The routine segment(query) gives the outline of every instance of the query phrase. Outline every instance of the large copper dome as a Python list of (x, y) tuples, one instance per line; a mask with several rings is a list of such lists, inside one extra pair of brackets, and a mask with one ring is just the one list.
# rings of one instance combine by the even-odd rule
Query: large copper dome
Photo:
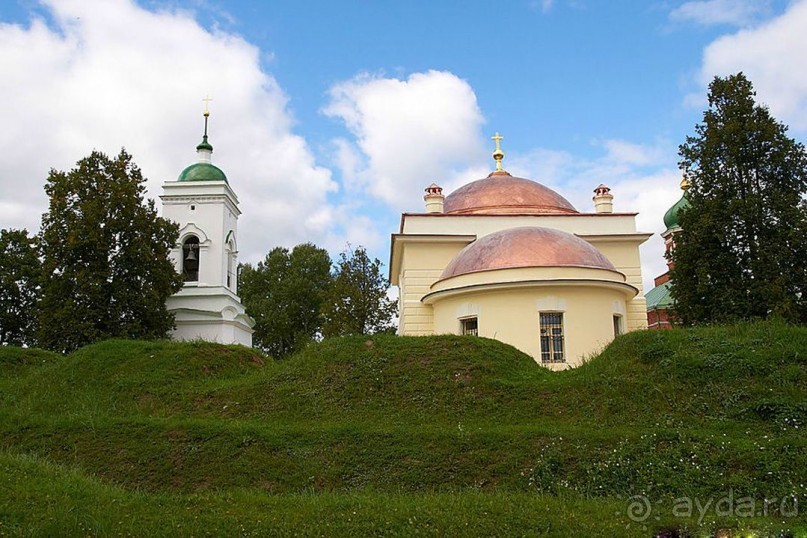
[(581, 238), (562, 231), (540, 227), (519, 227), (496, 232), (478, 239), (461, 250), (443, 271), (440, 280), (464, 274), (500, 269), (535, 267), (581, 267), (617, 271), (611, 262), (595, 248)]
[(574, 207), (562, 196), (545, 186), (531, 180), (512, 176), (504, 170), (491, 173), (488, 177), (467, 184), (448, 195), (444, 203), (444, 212), (451, 214), (507, 214), (578, 213)]

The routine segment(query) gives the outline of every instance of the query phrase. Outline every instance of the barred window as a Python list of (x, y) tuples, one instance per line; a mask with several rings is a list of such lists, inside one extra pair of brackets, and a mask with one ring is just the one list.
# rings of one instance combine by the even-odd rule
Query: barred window
[(478, 336), (478, 321), (476, 317), (471, 318), (460, 319), (461, 327), (461, 334), (466, 335)]
[(565, 362), (563, 324), (563, 313), (550, 312), (548, 313), (539, 313), (540, 329), (541, 359), (543, 363), (560, 363)]

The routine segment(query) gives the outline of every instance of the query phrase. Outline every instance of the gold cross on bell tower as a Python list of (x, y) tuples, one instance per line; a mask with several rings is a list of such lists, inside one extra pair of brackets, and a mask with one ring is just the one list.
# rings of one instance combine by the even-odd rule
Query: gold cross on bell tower
[(505, 155), (501, 148), (500, 143), (503, 138), (497, 131), (495, 135), (491, 138), (496, 142), (496, 148), (492, 155), (496, 162), (496, 172), (503, 171), (502, 160)]
[(203, 115), (205, 119), (204, 131), (203, 140), (206, 144), (208, 135), (208, 119), (210, 115), (208, 106), (210, 101), (213, 99), (209, 97), (209, 93), (201, 100), (205, 103), (205, 107)]

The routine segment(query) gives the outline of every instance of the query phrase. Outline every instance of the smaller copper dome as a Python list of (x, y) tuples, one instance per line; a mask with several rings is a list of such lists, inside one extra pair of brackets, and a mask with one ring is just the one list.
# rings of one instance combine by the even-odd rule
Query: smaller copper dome
[(456, 214), (511, 214), (526, 213), (531, 214), (554, 213), (578, 213), (568, 200), (548, 187), (531, 180), (512, 176), (507, 171), (498, 171), (492, 173), (486, 178), (471, 182), (449, 194), (445, 199), (444, 212)]
[(496, 232), (481, 238), (467, 246), (457, 254), (442, 273), (440, 280), (464, 274), (500, 269), (539, 267), (581, 267), (617, 271), (611, 262), (593, 246), (577, 236), (558, 230), (539, 227), (519, 227)]

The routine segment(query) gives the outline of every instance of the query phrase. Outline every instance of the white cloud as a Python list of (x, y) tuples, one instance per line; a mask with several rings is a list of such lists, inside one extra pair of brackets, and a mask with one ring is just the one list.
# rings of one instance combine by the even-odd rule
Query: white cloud
[(424, 73), (414, 73), (404, 80), (364, 74), (333, 86), (329, 92), (330, 100), (323, 110), (324, 114), (341, 120), (356, 139), (355, 147), (343, 140), (335, 141), (337, 152), (336, 161), (349, 184), (397, 208), (420, 209), (423, 189), (434, 181), (440, 182), (467, 165), (469, 156), (484, 154), (480, 132), (483, 121), (473, 90), (467, 82), (448, 72), (429, 71)]
[(530, 9), (535, 10), (539, 10), (544, 13), (547, 13), (551, 11), (555, 3), (555, 0), (531, 0), (528, 5)]
[(645, 293), (653, 287), (653, 279), (667, 270), (666, 261), (663, 256), (665, 249), (663, 239), (659, 236), (665, 229), (663, 222), (663, 215), (682, 195), (679, 185), (681, 178), (681, 172), (675, 168), (661, 168), (653, 173), (625, 179), (614, 183), (613, 191), (618, 198), (619, 210), (639, 212), (636, 218), (637, 228), (640, 232), (649, 232), (655, 234), (640, 247), (644, 288)]
[(700, 82), (704, 87), (717, 75), (725, 75), (743, 71), (754, 84), (758, 100), (767, 104), (775, 117), (800, 131), (807, 131), (807, 70), (802, 69), (804, 52), (807, 48), (807, 0), (801, 0), (791, 4), (783, 14), (753, 29), (740, 31), (717, 39), (706, 48), (700, 73)]
[[(213, 97), (210, 131), (215, 163), (225, 171), (241, 200), (240, 244), (242, 260), (255, 260), (276, 245), (312, 241), (336, 253), (348, 243), (365, 246), (386, 262), (384, 249), (389, 233), (396, 229), (399, 209), (423, 210), (422, 190), (434, 180), (448, 191), (490, 172), (490, 141), (481, 132), (484, 121), (471, 85), (449, 72), (429, 71), (402, 78), (362, 75), (334, 86), (323, 112), (344, 122), (353, 137), (333, 140), (333, 160), (341, 171), (350, 203), (330, 204), (327, 195), (338, 187), (327, 169), (318, 166), (305, 140), (294, 134), (286, 96), (273, 77), (261, 69), (261, 58), (267, 54), (235, 35), (203, 29), (187, 11), (146, 11), (129, 0), (110, 0), (91, 4), (78, 0), (49, 0), (45, 5), (53, 17), (50, 23), (37, 19), (28, 26), (0, 24), (0, 101), (4, 106), (4, 125), (0, 134), (0, 228), (25, 226), (35, 231), (47, 203), (42, 188), (49, 168), (68, 169), (95, 148), (114, 155), (124, 145), (147, 176), (150, 196), (160, 195), (162, 181), (170, 180), (195, 159), (194, 148), (202, 135), (201, 98), (208, 93)], [(564, 152), (540, 149), (520, 155), (508, 153), (506, 165), (512, 173), (540, 181), (559, 191), (582, 211), (592, 211), (591, 190), (602, 181), (613, 187), (616, 210), (640, 212), (639, 226), (642, 231), (660, 231), (663, 212), (678, 199), (678, 173), (673, 164), (661, 162), (668, 149), (621, 140), (595, 142), (605, 151), (599, 159), (583, 160)], [(645, 282), (663, 270), (662, 247), (650, 244), (643, 248)], [(392, 204), (392, 211), (377, 211), (374, 220), (362, 215), (360, 204), (370, 197)]]
[(583, 212), (592, 212), (594, 208), (592, 198), (594, 189), (601, 183), (608, 185), (614, 197), (614, 211), (619, 212), (637, 212), (637, 230), (654, 234), (640, 249), (645, 292), (652, 288), (653, 278), (666, 271), (666, 263), (663, 257), (664, 246), (659, 234), (664, 231), (663, 215), (681, 196), (679, 185), (681, 174), (675, 163), (677, 154), (674, 145), (662, 140), (649, 145), (622, 140), (593, 141), (594, 146), (605, 149), (602, 155), (589, 159), (584, 159), (566, 152), (542, 148), (537, 148), (524, 155), (508, 156), (508, 168), (513, 174), (533, 179), (555, 190), (568, 199), (577, 210)]
[[(430, 71), (401, 80), (363, 75), (335, 86), (331, 91), (331, 100), (323, 112), (343, 121), (356, 140), (355, 144), (345, 139), (334, 140), (334, 162), (343, 172), (346, 188), (363, 190), (368, 194), (408, 209), (422, 210), (422, 189), (434, 180), (448, 193), (473, 180), (485, 177), (491, 171), (490, 146), (480, 132), (482, 117), (470, 86), (452, 74)], [(666, 270), (663, 243), (657, 234), (663, 231), (662, 215), (680, 196), (675, 146), (664, 140), (647, 145), (625, 140), (593, 140), (593, 145), (602, 149), (602, 155), (593, 159), (584, 159), (566, 152), (540, 148), (524, 153), (508, 152), (505, 166), (513, 174), (540, 182), (564, 195), (582, 212), (593, 212), (593, 189), (603, 181), (613, 189), (616, 211), (639, 212), (637, 223), (639, 231), (656, 233), (641, 249), (645, 287), (650, 288), (654, 277)], [(352, 233), (359, 234), (372, 224), (358, 222)]]
[(611, 139), (613, 140), (606, 140), (601, 144), (607, 151), (606, 157), (608, 162), (617, 163), (624, 165), (642, 166), (651, 165), (657, 163), (663, 159), (665, 148), (657, 146), (650, 146), (638, 144), (623, 140)]
[(286, 105), (287, 98), (274, 79), (260, 68), (260, 50), (237, 36), (201, 27), (187, 11), (146, 11), (129, 0), (111, 0), (89, 3), (79, 0), (47, 0), (44, 5), (52, 18), (51, 24), (37, 18), (28, 26), (0, 24), (0, 100), (4, 107), (4, 127), (0, 131), (0, 227), (24, 227), (35, 231), (47, 203), (42, 187), (50, 167), (66, 170), (95, 148), (115, 155), (124, 145), (148, 178), (149, 196), (160, 195), (162, 181), (175, 179), (182, 169), (196, 160), (194, 149), (202, 134), (201, 97), (212, 95), (210, 139), (215, 148), (214, 162), (226, 172), (241, 201), (240, 242), (242, 259), (256, 259), (278, 243), (288, 245), (325, 236), (337, 224), (308, 215), (328, 214), (327, 193), (337, 188), (328, 169), (317, 166), (305, 140), (291, 132), (292, 119)]
[(699, 0), (686, 2), (670, 12), (670, 19), (677, 21), (691, 21), (704, 26), (717, 25), (727, 25), (742, 26), (752, 23), (760, 16), (768, 12), (770, 8), (770, 1), (760, 0)]

